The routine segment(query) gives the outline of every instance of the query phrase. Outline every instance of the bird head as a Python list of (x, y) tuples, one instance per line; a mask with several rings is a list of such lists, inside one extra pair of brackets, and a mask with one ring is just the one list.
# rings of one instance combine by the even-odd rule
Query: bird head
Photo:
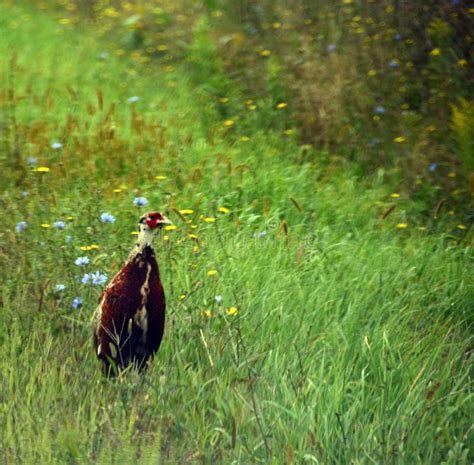
[(150, 231), (158, 230), (162, 228), (167, 225), (171, 225), (173, 223), (169, 219), (159, 212), (148, 212), (140, 217), (139, 224), (139, 229), (142, 231)]

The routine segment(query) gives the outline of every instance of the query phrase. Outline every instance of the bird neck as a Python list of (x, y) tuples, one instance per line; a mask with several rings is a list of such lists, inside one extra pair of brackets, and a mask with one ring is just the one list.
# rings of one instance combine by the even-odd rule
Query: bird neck
[(143, 225), (139, 225), (139, 231), (136, 242), (135, 246), (134, 246), (130, 255), (133, 256), (137, 254), (143, 253), (148, 246), (151, 249), (153, 249), (152, 245), (153, 235), (152, 231)]

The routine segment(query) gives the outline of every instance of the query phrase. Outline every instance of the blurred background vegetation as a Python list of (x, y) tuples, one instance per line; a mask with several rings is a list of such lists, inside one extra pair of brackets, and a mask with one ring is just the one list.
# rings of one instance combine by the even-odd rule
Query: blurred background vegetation
[(432, 210), (441, 200), (452, 214), (469, 215), (474, 191), (474, 93), (472, 61), (474, 10), (466, 1), (409, 1), (390, 0), (290, 1), (272, 0), (249, 1), (209, 0), (200, 2), (182, 1), (55, 0), (36, 2), (39, 8), (56, 10), (63, 25), (91, 22), (111, 41), (110, 53), (128, 56), (140, 63), (163, 62), (165, 73), (177, 61), (186, 64), (203, 97), (213, 100), (231, 137), (242, 138), (257, 130), (278, 132), (299, 142), (301, 149), (296, 156), (307, 162), (315, 158), (331, 168), (350, 163), (361, 175), (379, 169), (392, 176), (400, 191), (415, 200), (413, 208), (422, 214), (432, 214)]

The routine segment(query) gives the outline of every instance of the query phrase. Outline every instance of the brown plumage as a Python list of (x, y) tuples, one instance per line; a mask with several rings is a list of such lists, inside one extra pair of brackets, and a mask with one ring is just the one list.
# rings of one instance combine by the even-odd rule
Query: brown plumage
[(159, 212), (150, 212), (140, 217), (139, 230), (136, 243), (123, 267), (106, 287), (99, 300), (99, 304), (94, 315), (94, 344), (98, 358), (102, 361), (106, 372), (110, 373), (117, 368), (124, 368), (132, 363), (138, 368), (144, 368), (149, 359), (158, 351), (163, 336), (165, 321), (165, 297), (158, 266), (151, 243), (153, 232), (171, 222)]

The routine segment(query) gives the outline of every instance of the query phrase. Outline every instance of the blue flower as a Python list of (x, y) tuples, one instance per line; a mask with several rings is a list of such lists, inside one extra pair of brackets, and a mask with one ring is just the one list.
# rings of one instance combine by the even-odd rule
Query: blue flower
[(69, 243), (70, 241), (71, 243), (72, 237), (69, 235), (68, 235), (65, 237), (65, 241)]
[(105, 52), (101, 52), (98, 56), (97, 54), (97, 59), (100, 60), (105, 60), (109, 57), (109, 53), (104, 51)]
[(393, 69), (394, 69), (399, 67), (399, 62), (397, 60), (393, 59), (394, 60), (391, 60), (388, 64), (389, 67)]
[(267, 231), (264, 230), (264, 231), (259, 232), (258, 235), (259, 238), (263, 238), (267, 236)]
[(379, 145), (381, 142), (379, 138), (372, 138), (368, 143), (369, 146), (372, 146)]
[(73, 307), (71, 308), (77, 309), (81, 307), (83, 303), (82, 299), (80, 297), (76, 297), (72, 302), (71, 306)]
[(404, 38), (403, 37), (401, 34), (397, 33), (394, 37), (394, 38), (396, 41), (400, 41)]
[(428, 169), (430, 172), (434, 172), (435, 171), (437, 167), (437, 163), (431, 163), (428, 168)]
[(21, 221), (17, 223), (15, 227), (17, 233), (21, 233), (25, 230), (27, 226), (27, 222), (25, 221)]
[(139, 101), (141, 99), (137, 96), (133, 96), (128, 99), (128, 103), (135, 103)]
[(216, 303), (220, 304), (223, 300), (223, 299), (221, 295), (216, 295), (215, 298)]
[(65, 228), (65, 223), (62, 221), (58, 221), (54, 223), (53, 222), (53, 227), (57, 228), (55, 229), (64, 230)]
[(385, 112), (386, 111), (384, 107), (380, 105), (376, 105), (378, 106), (374, 107), (374, 113), (380, 114), (384, 114)]
[(55, 292), (59, 293), (65, 290), (66, 288), (67, 287), (63, 284), (57, 284), (55, 287)]
[(21, 191), (21, 195), (23, 198), (27, 198), (29, 196), (29, 192), (27, 191), (23, 191), (22, 193)]
[(135, 198), (133, 202), (135, 206), (145, 206), (148, 204), (148, 200), (146, 198), (142, 197), (135, 197)]
[(27, 162), (29, 166), (35, 166), (39, 163), (38, 162), (37, 158), (30, 156), (27, 158)]
[(84, 284), (91, 283), (94, 285), (100, 285), (104, 284), (107, 280), (107, 275), (104, 274), (97, 271), (96, 272), (88, 273), (84, 274), (82, 278), (81, 277), (81, 282)]
[(330, 44), (326, 47), (326, 51), (328, 52), (332, 52), (335, 51), (337, 47), (336, 44)]
[(100, 216), (101, 221), (104, 223), (114, 223), (115, 221), (115, 217), (109, 213), (103, 212)]
[(86, 257), (82, 256), (84, 257), (79, 257), (75, 260), (75, 264), (79, 266), (83, 266), (89, 264), (90, 261), (88, 257)]
[(51, 144), (51, 148), (55, 150), (58, 150), (62, 148), (63, 146), (63, 144), (58, 142), (55, 142)]

